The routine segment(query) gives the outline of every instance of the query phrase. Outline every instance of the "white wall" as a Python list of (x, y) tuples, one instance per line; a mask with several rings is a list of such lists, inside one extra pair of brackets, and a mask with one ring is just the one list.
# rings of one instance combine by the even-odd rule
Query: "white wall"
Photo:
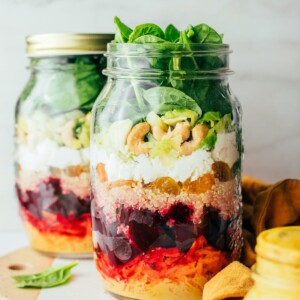
[(0, 202), (0, 230), (16, 230), (20, 228), (20, 222), (17, 213), (17, 204), (14, 193), (13, 168), (13, 136), (14, 104), (29, 75), (25, 69), (28, 62), (25, 56), (25, 36), (32, 33), (55, 32), (114, 32), (113, 16), (117, 15), (132, 26), (144, 22), (154, 22), (164, 26), (171, 22), (183, 28), (188, 24), (194, 24), (206, 22), (225, 34), (225, 42), (230, 43), (234, 52), (231, 58), (231, 66), (236, 73), (231, 79), (231, 85), (242, 104), (244, 112), (244, 128), (245, 150), (244, 173), (272, 182), (287, 177), (300, 177), (300, 34), (300, 2), (296, 0), (253, 0), (249, 1), (233, 0), (153, 0), (149, 1), (130, 0), (0, 0)]

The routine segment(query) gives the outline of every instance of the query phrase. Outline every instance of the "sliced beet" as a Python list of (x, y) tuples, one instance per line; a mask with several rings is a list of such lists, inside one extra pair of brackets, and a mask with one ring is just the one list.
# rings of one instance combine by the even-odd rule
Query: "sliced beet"
[(43, 216), (43, 211), (53, 214), (59, 214), (65, 217), (75, 218), (81, 215), (86, 213), (90, 213), (90, 198), (82, 199), (76, 196), (73, 192), (69, 192), (64, 194), (62, 192), (61, 186), (60, 179), (51, 177), (37, 185), (34, 190), (22, 191), (18, 185), (16, 187), (20, 206), (25, 209), (29, 211), (31, 215), (42, 220)]
[(170, 219), (175, 221), (177, 223), (185, 223), (189, 221), (190, 221), (192, 213), (193, 213), (193, 209), (186, 205), (180, 202), (171, 206), (169, 210), (165, 216), (166, 217)]
[(229, 234), (234, 231), (235, 220), (231, 220), (232, 224), (228, 227), (229, 221), (224, 220), (220, 214), (220, 210), (210, 207), (204, 207), (203, 212), (203, 216), (200, 224), (194, 224), (192, 221), (193, 208), (179, 202), (171, 206), (167, 212), (161, 215), (157, 211), (153, 212), (147, 209), (138, 209), (131, 207), (127, 208), (123, 206), (116, 208), (117, 221), (113, 223), (107, 223), (102, 210), (98, 208), (98, 215), (93, 217), (93, 228), (102, 232), (102, 236), (103, 242), (100, 243), (101, 247), (111, 260), (114, 265), (121, 265), (131, 260), (138, 255), (142, 253), (146, 253), (151, 250), (159, 248), (166, 249), (176, 248), (181, 252), (187, 253), (194, 243), (200, 236), (204, 236), (208, 244), (220, 250), (231, 251)]
[(153, 226), (151, 227), (147, 225), (138, 223), (135, 221), (130, 221), (129, 224), (129, 231), (130, 237), (133, 243), (137, 248), (138, 249), (144, 252), (146, 252), (151, 245), (158, 239), (159, 235), (159, 231), (157, 226)]
[(227, 232), (228, 222), (222, 218), (223, 217), (219, 214), (219, 210), (211, 207), (205, 207), (203, 217), (203, 222), (205, 226), (204, 235), (208, 243), (219, 250), (225, 251), (230, 249), (227, 249), (227, 242), (226, 244)]

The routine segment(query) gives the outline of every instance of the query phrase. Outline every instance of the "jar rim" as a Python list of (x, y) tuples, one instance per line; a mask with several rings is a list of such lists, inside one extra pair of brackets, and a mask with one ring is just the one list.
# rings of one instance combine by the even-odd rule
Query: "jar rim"
[(41, 34), (37, 34), (26, 36), (26, 53), (28, 57), (41, 57), (50, 56), (75, 55), (98, 54), (104, 53), (106, 50), (107, 44), (114, 38), (114, 34), (106, 33), (45, 33)]
[[(194, 43), (188, 44), (166, 43), (146, 43), (142, 44), (132, 43), (112, 43), (107, 44), (107, 51), (104, 55), (108, 58), (107, 68), (103, 70), (103, 74), (113, 78), (121, 78), (126, 79), (130, 78), (141, 79), (145, 79), (149, 80), (159, 78), (171, 78), (175, 80), (202, 79), (223, 79), (234, 73), (229, 68), (228, 61), (228, 57), (231, 52), (230, 48), (228, 44), (216, 44)], [(181, 58), (194, 59), (192, 67), (180, 63), (166, 66), (166, 63), (158, 64), (154, 63), (158, 59), (166, 59), (181, 61)], [(201, 62), (208, 65), (198, 67)], [(214, 60), (210, 59), (218, 59), (218, 63)]]
[(200, 56), (216, 54), (218, 55), (223, 54), (228, 54), (232, 53), (232, 51), (229, 44), (198, 43), (191, 43), (187, 44), (181, 43), (173, 43), (169, 42), (163, 43), (140, 43), (142, 44), (134, 43), (116, 43), (112, 42), (107, 44), (107, 52), (105, 55), (109, 57), (113, 57), (117, 56), (120, 57), (124, 56), (133, 57), (138, 57), (145, 56), (150, 57), (159, 55), (159, 53), (163, 53), (166, 57), (168, 53), (173, 56), (175, 54), (180, 54), (191, 53), (196, 56)]

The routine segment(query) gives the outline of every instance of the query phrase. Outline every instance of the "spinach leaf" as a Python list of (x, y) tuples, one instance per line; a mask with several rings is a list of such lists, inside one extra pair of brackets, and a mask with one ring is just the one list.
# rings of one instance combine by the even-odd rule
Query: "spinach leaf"
[(179, 41), (180, 35), (180, 31), (172, 24), (170, 24), (166, 27), (165, 32), (165, 39), (168, 41), (175, 43)]
[(195, 33), (193, 29), (193, 26), (191, 25), (189, 25), (187, 29), (185, 31), (188, 38), (192, 41), (191, 39), (194, 35)]
[(136, 39), (142, 36), (149, 35), (155, 36), (160, 38), (163, 39), (164, 39), (164, 33), (163, 31), (158, 25), (149, 23), (144, 23), (146, 24), (143, 24), (136, 26), (130, 35), (129, 38), (128, 42), (131, 43), (135, 42)]
[(145, 35), (141, 36), (137, 38), (136, 38), (134, 42), (139, 44), (148, 43), (165, 43), (167, 42), (163, 39), (159, 37), (152, 35)]
[(121, 21), (116, 15), (113, 22), (117, 25), (117, 27), (115, 35), (115, 42), (121, 43), (125, 43), (128, 42), (130, 34), (132, 33), (132, 29), (130, 28), (122, 22)]
[(183, 92), (174, 88), (168, 87), (155, 87), (144, 91), (143, 96), (148, 103), (150, 107), (150, 111), (153, 111), (158, 114), (164, 114), (168, 111), (176, 109), (189, 109), (197, 112), (199, 116), (202, 114), (202, 110), (196, 102), (196, 101), (187, 95)]
[(232, 109), (230, 99), (228, 87), (223, 85), (221, 80), (215, 80), (196, 80), (192, 82), (189, 88), (185, 90), (187, 94), (195, 100), (201, 108), (202, 108), (203, 112), (214, 111), (218, 111), (222, 117), (223, 116), (231, 112)]
[(180, 37), (179, 42), (182, 44), (184, 44), (183, 47), (185, 51), (191, 51), (191, 53), (189, 55), (187, 54), (186, 53), (184, 57), (181, 57), (181, 69), (191, 71), (199, 69), (198, 66), (198, 65), (193, 55), (192, 54), (192, 50), (190, 46), (191, 41), (188, 36), (185, 30), (180, 32)]
[[(75, 83), (78, 96), (79, 100), (79, 106), (81, 107), (85, 105), (85, 109), (91, 109), (94, 102), (106, 82), (106, 78), (102, 75), (100, 75), (100, 70), (98, 69), (98, 65), (89, 58), (84, 56), (82, 57), (78, 57), (75, 64), (74, 71)], [(89, 105), (85, 104), (89, 103)]]
[(219, 35), (215, 30), (206, 24), (200, 24), (193, 27), (194, 34), (192, 38), (193, 42), (198, 43), (207, 43), (220, 44), (222, 43), (223, 35)]
[[(87, 112), (90, 111), (95, 100), (106, 82), (106, 77), (100, 73), (106, 63), (106, 59), (92, 56), (85, 55), (87, 56), (79, 56), (71, 60), (71, 59), (65, 62), (66, 66), (62, 65), (56, 66), (57, 62), (53, 61), (49, 61), (47, 66), (51, 70), (56, 70), (54, 71), (45, 72), (44, 77), (45, 86), (43, 92), (43, 100), (38, 102), (38, 106), (41, 110), (50, 115), (56, 115), (77, 109)], [(40, 100), (41, 95), (37, 94), (37, 99)]]
[(41, 288), (48, 288), (60, 285), (66, 282), (71, 276), (71, 269), (79, 264), (78, 262), (74, 262), (67, 265), (60, 267), (53, 267), (44, 271), (44, 272), (34, 274), (24, 275), (12, 276), (17, 282), (16, 286), (20, 288), (28, 287)]

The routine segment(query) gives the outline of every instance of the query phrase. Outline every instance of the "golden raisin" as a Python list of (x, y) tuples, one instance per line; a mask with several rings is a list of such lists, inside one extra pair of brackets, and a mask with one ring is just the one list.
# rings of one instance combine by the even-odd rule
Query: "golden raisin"
[(131, 187), (135, 186), (137, 183), (136, 181), (132, 180), (119, 180), (109, 183), (107, 187), (109, 190), (113, 188), (120, 187), (128, 186)]
[(190, 194), (199, 194), (204, 193), (211, 189), (212, 187), (215, 183), (215, 179), (213, 175), (211, 174), (205, 174), (192, 182), (189, 177), (183, 184), (183, 187), (184, 191)]
[(233, 179), (233, 175), (231, 170), (229, 166), (224, 162), (220, 161), (216, 161), (218, 162), (213, 163), (212, 167), (215, 177), (221, 181), (221, 182), (225, 182)]
[(69, 166), (67, 169), (67, 175), (71, 177), (76, 177), (80, 175), (83, 171), (83, 167), (81, 165), (78, 165), (74, 166)]
[(178, 182), (173, 179), (174, 178), (168, 177), (161, 177), (150, 183), (147, 187), (153, 189), (158, 189), (160, 192), (174, 195), (178, 195), (180, 192), (181, 188)]
[(108, 177), (107, 179), (107, 174), (105, 168), (105, 164), (101, 163), (99, 163), (98, 165), (97, 163), (96, 170), (97, 176), (100, 182), (103, 182), (107, 181)]

